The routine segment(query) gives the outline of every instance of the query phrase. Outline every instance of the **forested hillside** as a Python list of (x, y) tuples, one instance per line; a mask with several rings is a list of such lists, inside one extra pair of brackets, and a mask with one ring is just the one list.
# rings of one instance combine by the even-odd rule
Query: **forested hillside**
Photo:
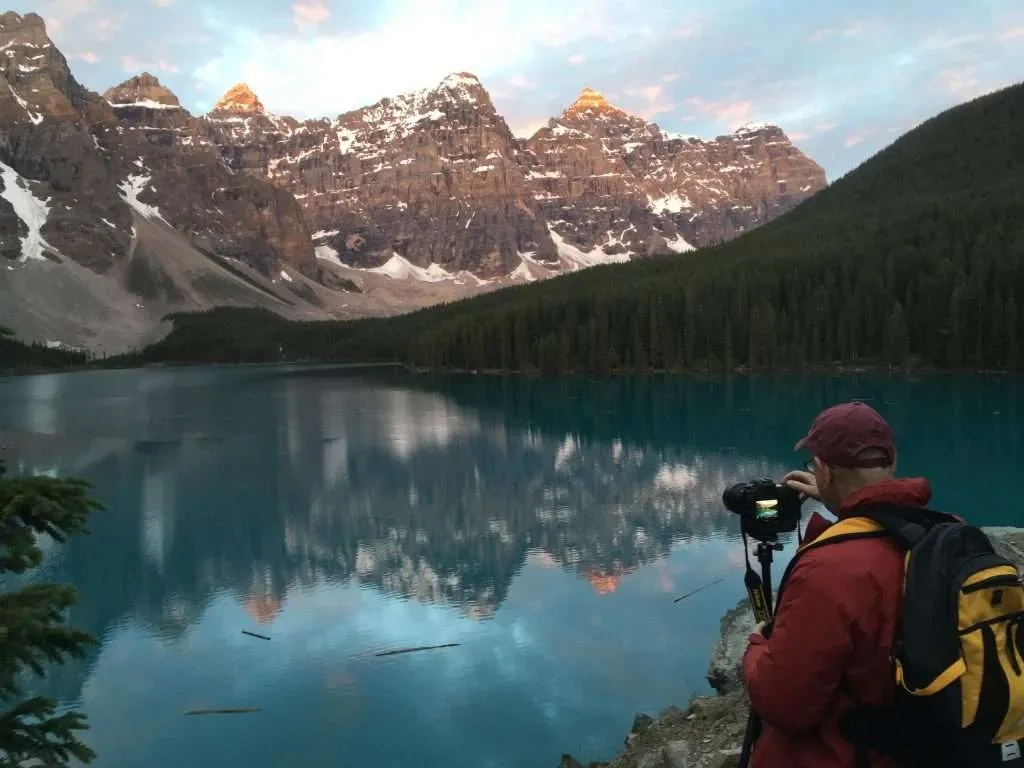
[(14, 338), (10, 330), (0, 325), (0, 373), (25, 372), (70, 368), (84, 364), (88, 358), (84, 353), (36, 344), (28, 345)]
[(545, 371), (797, 366), (837, 362), (920, 363), (945, 367), (1021, 368), (1024, 283), (1024, 85), (1017, 85), (964, 104), (929, 120), (784, 217), (727, 244), (679, 257), (602, 267), (386, 321), (293, 325), (269, 318), (263, 323), (236, 322), (233, 330), (222, 313), (182, 319), (170, 337), (144, 354), (147, 359), (196, 359), (215, 334), (224, 359), (400, 359), (420, 366)]

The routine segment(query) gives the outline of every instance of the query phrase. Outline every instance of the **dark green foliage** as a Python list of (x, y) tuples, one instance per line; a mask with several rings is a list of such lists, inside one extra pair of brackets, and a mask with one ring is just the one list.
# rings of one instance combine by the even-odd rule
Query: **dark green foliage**
[[(84, 715), (75, 711), (57, 715), (55, 701), (40, 697), (22, 699), (22, 682), (26, 671), (43, 676), (47, 664), (59, 664), (71, 658), (81, 658), (94, 639), (87, 633), (64, 626), (65, 611), (77, 601), (73, 586), (40, 582), (15, 591), (0, 590), (0, 709), (0, 768), (13, 768), (28, 758), (39, 758), (47, 764), (67, 764), (72, 758), (89, 763), (95, 754), (78, 739), (78, 732), (87, 729)], [(0, 462), (0, 572), (20, 574), (42, 562), (42, 553), (36, 540), (44, 534), (62, 543), (68, 536), (85, 532), (89, 513), (102, 507), (88, 496), (90, 486), (82, 480), (41, 477), (8, 477)]]
[(144, 353), (150, 360), (189, 360), (206, 357), (205, 347), (213, 337), (220, 350), (206, 359), (264, 359), (399, 360), (425, 367), (535, 371), (693, 370), (740, 366), (775, 368), (852, 362), (862, 364), (921, 364), (954, 368), (1021, 368), (1022, 314), (1016, 297), (1024, 296), (1024, 152), (1020, 126), (1024, 118), (1024, 87), (1018, 84), (932, 118), (788, 214), (736, 240), (683, 256), (657, 257), (623, 265), (605, 266), (387, 320), (320, 324), (246, 323), (239, 312), (179, 319), (169, 339)]
[(0, 373), (66, 369), (85, 364), (89, 356), (84, 352), (55, 348), (49, 348), (40, 344), (26, 344), (15, 339), (9, 329), (0, 326)]

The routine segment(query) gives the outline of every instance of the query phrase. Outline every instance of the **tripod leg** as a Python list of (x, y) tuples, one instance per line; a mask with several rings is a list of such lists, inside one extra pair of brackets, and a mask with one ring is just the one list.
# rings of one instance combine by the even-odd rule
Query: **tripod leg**
[(748, 768), (752, 749), (760, 730), (760, 720), (758, 715), (751, 709), (747, 721), (741, 753), (739, 761), (739, 768)]
[[(772, 596), (771, 575), (772, 549), (760, 541), (757, 550), (757, 558), (761, 566), (760, 602), (760, 606), (753, 600), (755, 593), (751, 590), (751, 595), (757, 621), (769, 621), (773, 618), (774, 612)], [(751, 706), (746, 727), (739, 764), (739, 768), (748, 768), (751, 754), (754, 744), (760, 735), (761, 727), (761, 719)], [(754, 575), (748, 560), (748, 575)], [(750, 584), (748, 579), (748, 590)]]

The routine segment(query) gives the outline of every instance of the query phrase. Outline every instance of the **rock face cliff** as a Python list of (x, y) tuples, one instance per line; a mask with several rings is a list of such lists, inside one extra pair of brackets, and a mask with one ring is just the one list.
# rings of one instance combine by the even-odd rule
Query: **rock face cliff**
[(507, 277), (526, 280), (601, 263), (625, 261), (657, 252), (681, 252), (729, 239), (779, 215), (826, 186), (823, 169), (796, 149), (777, 126), (753, 125), (709, 142), (677, 136), (609, 104), (599, 92), (585, 88), (575, 103), (528, 140), (515, 139), (476, 76), (457, 72), (432, 89), (402, 95), (329, 119), (302, 122), (267, 114), (249, 88), (236, 85), (208, 117), (209, 138), (233, 168), (268, 179), (296, 195), (316, 236), (320, 252), (355, 267), (409, 271), (409, 265), (447, 275), (469, 272), (485, 280)]
[(200, 245), (228, 257), (237, 257), (265, 275), (276, 274), (284, 263), (313, 278), (318, 270), (306, 224), (292, 195), (264, 180), (236, 174), (220, 160), (216, 147), (197, 141), (198, 123), (154, 76), (145, 73), (109, 90), (104, 99), (82, 87), (71, 75), (66, 61), (47, 36), (41, 16), (8, 13), (0, 17), (0, 69), (7, 88), (0, 88), (0, 130), (4, 138), (4, 192), (0, 207), (4, 254), (13, 259), (65, 256), (103, 275), (127, 258), (134, 242), (133, 212), (148, 219), (162, 221), (195, 239)]
[(797, 150), (778, 127), (763, 124), (746, 126), (735, 133), (709, 141), (669, 134), (656, 126), (613, 106), (599, 93), (587, 87), (573, 105), (526, 141), (519, 155), (537, 199), (551, 225), (554, 237), (591, 254), (591, 258), (637, 256), (665, 250), (680, 252), (728, 240), (787, 211), (826, 186), (824, 170)]
[(542, 215), (515, 157), (516, 139), (494, 107), (487, 92), (472, 74), (460, 73), (449, 76), (435, 88), (394, 97), (338, 117), (301, 123), (248, 108), (254, 99), (227, 98), (209, 117), (210, 139), (221, 147), (222, 156), (237, 170), (264, 177), (292, 192), (301, 204), (321, 250), (354, 267), (372, 268), (391, 263), (396, 270), (402, 260), (440, 275), (468, 271), (481, 278), (501, 278), (522, 264), (521, 253), (556, 262), (557, 254)]

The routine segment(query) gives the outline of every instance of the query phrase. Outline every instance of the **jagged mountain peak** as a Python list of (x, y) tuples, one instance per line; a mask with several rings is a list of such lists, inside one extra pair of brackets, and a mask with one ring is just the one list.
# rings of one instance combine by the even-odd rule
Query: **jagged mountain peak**
[(255, 93), (247, 83), (238, 83), (229, 89), (215, 106), (212, 112), (226, 112), (244, 114), (265, 114), (265, 108)]
[(489, 94), (480, 81), (474, 74), (467, 72), (457, 72), (448, 75), (434, 88), (426, 93), (437, 95), (441, 94), (448, 99), (470, 103), (488, 103), (490, 99)]
[(105, 91), (104, 97), (113, 107), (142, 106), (154, 108), (180, 108), (180, 102), (175, 94), (160, 83), (159, 79), (150, 73), (145, 72)]
[(596, 118), (603, 119), (612, 119), (622, 121), (639, 120), (624, 110), (611, 104), (601, 92), (589, 87), (584, 87), (577, 98), (563, 113), (561, 118), (578, 121)]
[(568, 113), (577, 113), (592, 110), (602, 110), (612, 107), (602, 93), (589, 87), (584, 87), (575, 101), (566, 111)]
[(0, 73), (7, 88), (0, 88), (0, 121), (38, 125), (45, 120), (72, 121), (83, 119), (90, 125), (113, 118), (109, 107), (99, 96), (81, 86), (72, 75), (65, 58), (49, 39), (43, 18), (35, 13), (20, 14), (9, 11), (0, 16)]
[(36, 30), (44, 37), (46, 37), (45, 20), (33, 11), (22, 15), (10, 10), (0, 15), (0, 32), (9, 33), (19, 31), (24, 34), (27, 33), (32, 33)]
[(440, 84), (441, 87), (456, 88), (460, 86), (475, 87), (483, 87), (478, 77), (474, 74), (466, 71), (450, 73)]
[(765, 122), (749, 122), (735, 129), (734, 134), (746, 134), (766, 132), (781, 132), (781, 128), (773, 123)]

